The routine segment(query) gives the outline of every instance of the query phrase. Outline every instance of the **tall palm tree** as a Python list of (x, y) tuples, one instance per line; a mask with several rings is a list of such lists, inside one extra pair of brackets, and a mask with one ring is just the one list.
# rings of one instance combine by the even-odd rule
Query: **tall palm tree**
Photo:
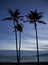
[(17, 24), (17, 28), (19, 32), (19, 53), (18, 64), (20, 61), (20, 54), (21, 42), (21, 32), (23, 32), (23, 25), (21, 24)]
[(19, 33), (19, 44), (18, 53), (19, 51), (18, 58), (18, 65), (20, 62), (20, 54), (21, 42), (21, 32), (23, 32), (23, 24), (19, 24), (19, 22), (16, 26), (15, 24), (15, 28), (14, 26), (16, 32), (16, 28)]
[(34, 24), (36, 35), (36, 40), (37, 52), (37, 59), (38, 65), (39, 65), (39, 56), (38, 43), (38, 38), (37, 27), (37, 23), (47, 24), (45, 22), (40, 19), (44, 16), (41, 16), (44, 14), (41, 12), (37, 12), (37, 10), (34, 11), (30, 11), (30, 12), (27, 16), (28, 22), (31, 22), (29, 23)]
[[(11, 16), (3, 19), (2, 20), (2, 21), (9, 20), (13, 20), (14, 26), (18, 24), (19, 21), (17, 20), (22, 19), (23, 16), (20, 16), (20, 12), (19, 9), (16, 9), (15, 12), (11, 12), (13, 11), (9, 8), (8, 7), (8, 11), (10, 15)], [(15, 33), (16, 44), (16, 48), (17, 56), (17, 63), (18, 61), (18, 51), (17, 40), (17, 28), (14, 30), (16, 30)]]

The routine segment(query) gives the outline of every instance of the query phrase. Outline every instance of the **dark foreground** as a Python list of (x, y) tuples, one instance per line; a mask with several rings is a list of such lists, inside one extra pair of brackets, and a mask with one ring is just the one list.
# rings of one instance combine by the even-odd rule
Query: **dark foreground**
[(26, 63), (28, 62), (24, 63), (19, 63), (21, 64), (13, 63), (9, 63), (5, 62), (7, 63), (0, 63), (0, 65), (48, 65), (48, 62), (41, 62), (38, 64), (34, 62), (35, 63), (31, 62), (33, 63), (30, 62)]

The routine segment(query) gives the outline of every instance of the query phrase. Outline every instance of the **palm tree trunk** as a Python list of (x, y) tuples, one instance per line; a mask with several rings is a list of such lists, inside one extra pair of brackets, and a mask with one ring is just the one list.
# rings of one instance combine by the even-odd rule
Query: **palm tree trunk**
[(18, 63), (20, 63), (20, 54), (21, 42), (21, 32), (19, 32), (19, 54)]
[(18, 62), (18, 50), (17, 39), (17, 31), (15, 32), (16, 40), (16, 48), (17, 60), (17, 64)]
[[(15, 34), (16, 46), (16, 50), (17, 62), (18, 64), (18, 50), (17, 39), (17, 30), (15, 28), (16, 32), (15, 30)], [(14, 27), (15, 25), (15, 20), (14, 22)]]
[(37, 23), (35, 27), (36, 35), (36, 39), (37, 51), (37, 64), (39, 65), (39, 54), (38, 43), (38, 37), (37, 33), (38, 35), (37, 30)]

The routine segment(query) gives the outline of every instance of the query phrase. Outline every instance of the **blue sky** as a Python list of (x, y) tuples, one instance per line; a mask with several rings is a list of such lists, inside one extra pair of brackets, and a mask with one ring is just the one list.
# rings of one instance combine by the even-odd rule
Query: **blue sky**
[[(9, 15), (7, 8), (11, 8), (13, 12), (14, 11), (17, 9), (20, 9), (21, 15), (25, 15), (24, 16), (28, 14), (30, 10), (34, 11), (36, 8), (38, 11), (39, 12), (44, 12), (44, 15), (42, 16), (44, 16), (41, 20), (45, 21), (47, 24), (45, 25), (41, 24), (37, 24), (38, 26), (38, 30), (39, 44), (39, 49), (42, 50), (48, 50), (48, 0), (0, 0), (0, 46), (0, 50), (15, 50), (16, 49), (15, 42), (15, 38), (13, 30), (13, 21), (1, 21), (1, 19), (8, 17)], [(21, 50), (36, 50), (36, 45), (35, 38), (35, 34), (34, 25), (33, 24), (25, 23), (23, 30), (22, 37)]]

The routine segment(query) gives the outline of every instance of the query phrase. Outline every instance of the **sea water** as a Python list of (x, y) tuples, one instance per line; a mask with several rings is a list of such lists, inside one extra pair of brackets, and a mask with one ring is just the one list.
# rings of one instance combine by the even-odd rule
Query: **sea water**
[[(12, 63), (17, 62), (16, 55), (16, 51), (14, 50), (0, 50), (0, 62), (14, 62)], [(21, 53), (20, 62), (37, 62), (37, 55), (36, 51), (27, 51), (23, 50), (25, 51), (21, 50)], [(47, 51), (41, 51), (40, 50), (39, 55), (40, 62), (47, 62), (48, 60), (48, 55)]]

